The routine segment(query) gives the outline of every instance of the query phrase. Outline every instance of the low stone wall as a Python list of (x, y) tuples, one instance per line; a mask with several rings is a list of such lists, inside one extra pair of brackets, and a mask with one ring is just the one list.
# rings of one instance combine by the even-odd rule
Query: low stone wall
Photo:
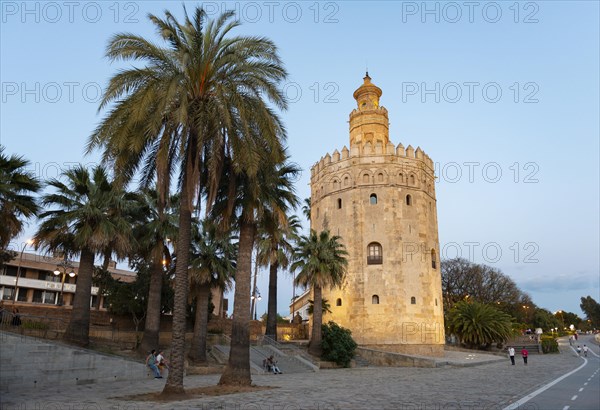
[(436, 367), (436, 361), (431, 358), (410, 356), (393, 352), (376, 350), (363, 347), (357, 347), (356, 352), (371, 364), (375, 366), (396, 367), (417, 367), (432, 368)]
[(360, 347), (377, 351), (382, 351), (401, 354), (412, 355), (438, 357), (444, 357), (444, 344), (382, 344), (380, 345), (360, 345)]

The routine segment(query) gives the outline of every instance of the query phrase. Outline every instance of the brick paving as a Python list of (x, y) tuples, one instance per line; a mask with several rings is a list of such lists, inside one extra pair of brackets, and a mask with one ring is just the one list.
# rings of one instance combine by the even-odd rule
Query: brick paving
[[(416, 368), (390, 368), (372, 367), (348, 369), (322, 370), (315, 373), (272, 375), (253, 375), (253, 383), (260, 386), (273, 386), (273, 389), (214, 397), (196, 397), (183, 401), (163, 403), (125, 400), (124, 396), (144, 393), (161, 392), (165, 380), (145, 379), (124, 382), (110, 382), (72, 387), (59, 386), (4, 394), (0, 401), (2, 410), (68, 410), (87, 409), (91, 410), (192, 409), (254, 410), (345, 409), (499, 409), (581, 364), (582, 360), (566, 349), (562, 353), (553, 355), (531, 355), (528, 366), (524, 366), (521, 359), (517, 356), (517, 365), (511, 366), (508, 358), (479, 354), (475, 358), (466, 353), (449, 351), (449, 358), (456, 364), (462, 364), (468, 367)], [(185, 383), (186, 388), (216, 385), (220, 375), (186, 376)], [(537, 408), (534, 403), (529, 403), (531, 409)], [(482, 362), (476, 367), (474, 361)]]

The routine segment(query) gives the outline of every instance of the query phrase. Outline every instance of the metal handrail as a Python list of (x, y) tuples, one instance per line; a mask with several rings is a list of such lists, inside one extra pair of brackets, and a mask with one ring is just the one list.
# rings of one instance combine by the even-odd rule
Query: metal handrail
[(295, 356), (299, 356), (303, 359), (309, 362), (318, 367), (319, 365), (313, 358), (297, 347), (291, 344), (283, 344), (277, 341), (269, 335), (263, 335), (258, 337), (257, 344), (261, 345), (265, 344), (267, 345), (271, 345), (280, 350), (285, 350), (283, 349), (291, 350)]

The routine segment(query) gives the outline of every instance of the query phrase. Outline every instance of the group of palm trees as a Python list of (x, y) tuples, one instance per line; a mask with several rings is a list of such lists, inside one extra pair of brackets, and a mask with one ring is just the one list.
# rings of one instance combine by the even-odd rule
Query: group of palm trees
[[(110, 80), (99, 107), (107, 112), (86, 143), (86, 154), (100, 149), (103, 163), (89, 170), (79, 165), (46, 182), (49, 190), (37, 201), (30, 195), (41, 190), (41, 183), (25, 170), (27, 160), (0, 152), (1, 250), (22, 230), (22, 220), (38, 214), (40, 225), (34, 239), (37, 249), (79, 257), (79, 275), (71, 318), (64, 339), (80, 345), (88, 344), (91, 290), (95, 258), (103, 258), (105, 269), (110, 259), (142, 258), (150, 266), (151, 276), (146, 327), (141, 346), (144, 350), (157, 346), (160, 321), (160, 294), (166, 264), (174, 265), (174, 296), (170, 370), (163, 394), (183, 394), (186, 316), (189, 298), (196, 297), (196, 321), (204, 324), (208, 317), (208, 296), (211, 286), (228, 287), (234, 277), (235, 287), (230, 356), (219, 384), (250, 385), (249, 336), (252, 254), (258, 248), (258, 263), (269, 267), (270, 277), (267, 334), (276, 335), (277, 269), (290, 265), (299, 272), (295, 283), (311, 287), (316, 295), (311, 350), (319, 352), (321, 329), (320, 288), (343, 283), (347, 255), (339, 238), (324, 232), (298, 238), (299, 219), (290, 214), (299, 203), (292, 184), (300, 169), (289, 161), (285, 145), (286, 131), (276, 111), (288, 107), (280, 86), (287, 75), (274, 43), (263, 37), (231, 35), (239, 23), (229, 11), (211, 21), (200, 7), (190, 16), (185, 9), (182, 23), (167, 10), (163, 17), (148, 15), (165, 45), (161, 46), (135, 34), (117, 34), (110, 39), (106, 53), (109, 60), (131, 62), (132, 67), (119, 70)], [(206, 325), (196, 326), (189, 357), (202, 361), (206, 355)], [(140, 182), (134, 193), (127, 190), (136, 177)]]

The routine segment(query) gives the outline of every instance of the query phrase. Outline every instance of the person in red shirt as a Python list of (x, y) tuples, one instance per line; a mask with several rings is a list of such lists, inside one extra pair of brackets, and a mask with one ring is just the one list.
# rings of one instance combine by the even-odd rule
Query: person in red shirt
[(521, 352), (524, 362), (525, 365), (527, 365), (528, 353), (527, 349), (523, 348)]

